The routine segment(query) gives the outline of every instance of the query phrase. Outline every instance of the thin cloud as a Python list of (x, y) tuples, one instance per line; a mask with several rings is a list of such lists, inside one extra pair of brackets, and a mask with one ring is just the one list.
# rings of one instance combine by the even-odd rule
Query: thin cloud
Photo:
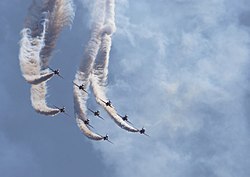
[[(114, 44), (109, 69), (109, 76), (113, 76), (108, 86), (109, 97), (118, 98), (116, 102), (122, 112), (129, 112), (135, 124), (141, 124), (145, 122), (150, 138), (127, 135), (114, 128), (110, 134), (114, 134), (113, 141), (117, 142), (116, 147), (111, 149), (103, 145), (94, 145), (95, 148), (102, 152), (105, 161), (108, 167), (114, 167), (114, 176), (156, 176), (160, 177), (171, 176), (177, 177), (182, 176), (238, 176), (245, 177), (249, 176), (249, 161), (241, 157), (248, 156), (250, 144), (248, 138), (249, 131), (246, 127), (247, 116), (243, 104), (247, 79), (245, 72), (246, 66), (249, 62), (249, 34), (238, 25), (237, 19), (231, 17), (241, 13), (241, 8), (232, 10), (233, 6), (230, 2), (218, 1), (209, 2), (197, 1), (159, 1), (155, 2), (127, 1), (128, 5), (126, 9), (117, 1), (117, 33), (114, 39)], [(111, 129), (111, 125), (104, 127)], [(163, 37), (157, 37), (158, 33)]]

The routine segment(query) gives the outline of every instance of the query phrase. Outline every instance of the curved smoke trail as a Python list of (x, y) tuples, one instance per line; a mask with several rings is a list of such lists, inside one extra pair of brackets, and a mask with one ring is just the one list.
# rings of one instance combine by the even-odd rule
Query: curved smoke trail
[(98, 140), (103, 140), (103, 136), (99, 136), (101, 135), (95, 133), (90, 130), (81, 118), (79, 118), (76, 114), (76, 121), (79, 128), (84, 134), (84, 135), (90, 139), (100, 141)]
[(53, 116), (59, 113), (60, 111), (57, 109), (51, 108), (47, 106), (46, 99), (43, 98), (46, 98), (47, 90), (45, 89), (46, 87), (46, 82), (44, 82), (37, 85), (32, 85), (31, 88), (31, 100), (33, 108), (37, 111), (35, 112), (37, 112), (41, 114)]
[(111, 37), (113, 33), (114, 33), (116, 28), (115, 23), (115, 1), (113, 0), (107, 0), (106, 5), (106, 15), (105, 24), (102, 30), (102, 41), (100, 51), (100, 56), (96, 61), (92, 75), (91, 80), (91, 82), (93, 89), (94, 94), (96, 98), (97, 103), (103, 107), (111, 117), (117, 125), (126, 130), (132, 132), (138, 132), (139, 130), (130, 125), (121, 118), (117, 113), (115, 109), (105, 105), (102, 100), (108, 100), (106, 94), (106, 87), (108, 71), (109, 58), (112, 42)]
[[(43, 46), (39, 52), (39, 58), (41, 69), (45, 69), (49, 67), (48, 66), (49, 60), (56, 45), (56, 41), (60, 33), (65, 26), (72, 24), (75, 14), (74, 7), (72, 0), (44, 0), (40, 6), (35, 0), (29, 10), (29, 14), (25, 21), (25, 27), (31, 31), (31, 37), (34, 38), (44, 32)], [(42, 21), (46, 21), (46, 27), (42, 30), (40, 25)]]
[[(87, 99), (88, 97), (86, 92), (84, 92), (78, 88), (79, 87), (74, 86), (74, 107), (76, 119), (77, 124), (79, 128), (83, 133), (84, 135), (90, 139), (95, 140), (102, 140), (103, 138), (103, 137), (91, 131), (85, 123), (84, 121), (87, 120), (86, 111), (86, 106)], [(88, 86), (87, 84), (88, 82), (85, 77), (84, 74), (84, 73), (78, 71), (76, 75), (76, 78), (74, 82), (78, 84), (80, 83), (86, 85), (84, 86)]]
[[(100, 47), (101, 39), (100, 33), (104, 23), (104, 11), (105, 5), (104, 1), (95, 1), (94, 4), (94, 8), (92, 12), (93, 23), (92, 27), (91, 36), (89, 41), (85, 49), (84, 54), (83, 60), (82, 60), (79, 68), (75, 76), (75, 78), (74, 82), (79, 85), (83, 84), (84, 85), (86, 90), (88, 90), (89, 86), (89, 81), (91, 72), (93, 68), (93, 64), (98, 53)], [(93, 132), (88, 128), (84, 122), (87, 118), (86, 111), (86, 104), (88, 97), (88, 95), (84, 92), (74, 85), (74, 106), (77, 125), (78, 125), (80, 129), (84, 134), (86, 136), (91, 139), (96, 140), (102, 140), (103, 138), (102, 136), (97, 134)]]
[(130, 125), (121, 118), (117, 113), (114, 107), (112, 106), (113, 107), (106, 106), (106, 104), (100, 100), (100, 98), (104, 100), (108, 100), (105, 94), (105, 88), (99, 84), (98, 78), (93, 76), (91, 79), (91, 83), (93, 88), (93, 92), (94, 92), (96, 98), (96, 102), (104, 108), (117, 125), (122, 128), (128, 131), (133, 132), (138, 132), (139, 130)]
[(23, 74), (23, 76), (28, 83), (33, 84), (38, 84), (45, 81), (49, 79), (53, 76), (53, 73), (49, 72), (47, 72), (41, 75), (40, 70), (41, 70), (40, 57), (40, 52), (45, 45), (44, 41), (46, 32), (46, 29), (48, 21), (46, 18), (42, 24), (42, 30), (41, 34), (36, 36), (37, 37), (32, 37), (32, 33), (31, 29), (27, 28), (24, 28), (21, 32), (22, 38), (20, 42), (20, 50), (19, 55), (20, 67)]
[[(30, 8), (29, 14), (26, 20), (25, 26), (26, 28), (22, 31), (23, 35), (21, 42), (20, 57), (20, 61), (26, 61), (24, 62), (20, 62), (21, 69), (26, 77), (27, 73), (28, 73), (32, 80), (31, 84), (38, 84), (31, 86), (31, 99), (32, 105), (37, 112), (46, 115), (50, 115), (54, 116), (55, 114), (60, 113), (58, 109), (48, 107), (46, 103), (46, 94), (47, 92), (46, 81), (55, 74), (47, 69), (48, 67), (49, 59), (51, 56), (52, 52), (55, 47), (56, 41), (63, 27), (72, 23), (74, 16), (74, 8), (72, 0), (45, 0), (42, 5), (38, 5), (34, 0)], [(24, 59), (28, 58), (28, 60), (22, 60)], [(43, 28), (41, 28), (41, 23), (42, 25)], [(40, 74), (40, 78), (38, 77)]]
[[(48, 26), (46, 29), (45, 41), (45, 45), (40, 52), (41, 64), (42, 69), (44, 69), (48, 67), (49, 60), (51, 56), (52, 52), (55, 47), (56, 43), (56, 41), (63, 27), (72, 23), (74, 16), (74, 6), (72, 1), (70, 0), (49, 0), (45, 1), (42, 7), (40, 12), (44, 13), (46, 12), (48, 20)], [(46, 115), (56, 115), (53, 113), (59, 110), (57, 109), (48, 107), (46, 103), (46, 96), (47, 90), (46, 83), (38, 86), (37, 87), (45, 94), (41, 95), (44, 97), (38, 97), (37, 92), (34, 91), (38, 88), (34, 86), (31, 87), (31, 98), (40, 98), (40, 100), (36, 101), (33, 99), (31, 99), (34, 109), (39, 113)]]
[[(54, 49), (56, 45), (56, 41), (58, 37), (64, 26), (67, 26), (72, 24), (75, 15), (74, 10), (74, 5), (72, 1), (70, 0), (47, 0), (44, 4), (43, 8), (42, 9), (43, 12), (46, 11), (48, 12), (48, 17), (49, 21), (48, 22), (48, 26), (46, 30), (45, 41), (45, 45), (42, 50), (40, 54), (42, 65), (42, 69), (48, 68), (49, 59), (50, 59), (52, 52)], [(50, 10), (51, 7), (54, 7), (54, 9)]]
[(96, 60), (94, 68), (94, 75), (97, 75), (100, 81), (99, 83), (103, 86), (105, 86), (107, 83), (108, 69), (110, 53), (112, 43), (111, 38), (112, 34), (116, 31), (115, 18), (115, 14), (114, 10), (115, 8), (115, 4), (114, 0), (107, 0), (106, 5), (105, 23), (102, 29), (102, 35), (100, 51), (100, 55)]
[(37, 2), (33, 0), (33, 3), (29, 9), (29, 13), (27, 18), (26, 19), (25, 23), (25, 27), (31, 30), (31, 35), (33, 38), (39, 35), (44, 30), (41, 30), (41, 21), (47, 19), (47, 24), (45, 30), (44, 46), (40, 52), (39, 54), (41, 63), (42, 70), (48, 67), (49, 58), (51, 57), (52, 52), (55, 47), (57, 39), (64, 26), (71, 25), (73, 21), (75, 15), (74, 6), (72, 0), (44, 0), (42, 4), (37, 4)]

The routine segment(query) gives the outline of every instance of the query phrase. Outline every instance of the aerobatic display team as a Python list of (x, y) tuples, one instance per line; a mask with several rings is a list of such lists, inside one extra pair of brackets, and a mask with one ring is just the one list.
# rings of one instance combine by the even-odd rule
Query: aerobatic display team
[[(112, 42), (112, 34), (116, 31), (115, 18), (115, 0), (94, 1), (91, 14), (92, 21), (90, 38), (83, 51), (83, 58), (75, 75), (75, 79), (71, 81), (73, 87), (74, 109), (74, 114), (78, 127), (87, 138), (98, 141), (105, 140), (112, 143), (109, 139), (108, 135), (101, 135), (93, 131), (93, 127), (90, 123), (88, 116), (88, 112), (99, 118), (104, 119), (101, 115), (100, 111), (87, 107), (87, 102), (90, 94), (89, 89), (92, 88), (96, 103), (103, 107), (113, 121), (121, 128), (129, 132), (139, 133), (148, 136), (145, 132), (145, 128), (139, 129), (132, 124), (127, 115), (120, 115), (106, 94), (110, 53)], [(21, 31), (21, 35), (19, 57), (21, 71), (24, 78), (31, 86), (30, 92), (32, 105), (36, 112), (48, 116), (55, 116), (60, 113), (64, 113), (66, 116), (71, 117), (66, 111), (65, 107), (61, 108), (57, 106), (52, 107), (46, 102), (47, 88), (47, 82), (55, 75), (65, 80), (65, 79), (60, 73), (59, 69), (53, 69), (50, 65), (52, 53), (56, 46), (56, 42), (61, 32), (64, 27), (73, 25), (73, 21), (75, 14), (75, 8), (72, 0), (44, 0), (39, 4), (34, 0), (25, 19), (24, 27)]]

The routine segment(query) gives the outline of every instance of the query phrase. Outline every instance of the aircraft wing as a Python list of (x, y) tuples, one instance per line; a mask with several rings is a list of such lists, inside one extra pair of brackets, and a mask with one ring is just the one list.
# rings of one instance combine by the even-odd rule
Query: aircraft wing
[(82, 90), (88, 94), (88, 92), (84, 89)]
[(113, 142), (107, 139), (106, 141), (107, 141), (112, 144), (115, 144)]
[(132, 125), (134, 124), (128, 120), (125, 120)]
[(53, 104), (54, 107), (60, 110), (60, 108), (54, 105)]
[(103, 100), (99, 98), (102, 102), (106, 104), (107, 103)]
[(48, 65), (48, 67), (52, 72), (56, 71), (54, 70), (50, 67)]
[(94, 115), (95, 112), (89, 108), (87, 109), (92, 112)]
[(98, 117), (102, 119), (103, 120), (105, 119), (103, 117), (99, 115)]
[(118, 113), (116, 114), (122, 118), (124, 117)]
[(72, 81), (72, 82), (75, 86), (79, 87), (76, 83)]
[(60, 78), (64, 79), (64, 77), (59, 74), (57, 74)]
[(95, 128), (91, 125), (89, 124), (85, 124), (88, 126), (92, 128), (93, 129)]

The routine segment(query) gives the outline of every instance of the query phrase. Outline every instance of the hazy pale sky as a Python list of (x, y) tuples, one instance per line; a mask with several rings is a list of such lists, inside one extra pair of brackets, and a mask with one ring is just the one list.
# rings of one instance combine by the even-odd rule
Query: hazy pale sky
[[(100, 121), (90, 115), (93, 126), (102, 134), (108, 133), (114, 145), (104, 142), (94, 142), (83, 136), (74, 121), (63, 115), (48, 117), (37, 114), (32, 108), (30, 102), (30, 87), (21, 76), (18, 58), (20, 34), (31, 0), (1, 0), (0, 5), (0, 55), (1, 65), (0, 86), (1, 110), (0, 127), (0, 176), (7, 177), (66, 177), (70, 176), (77, 177), (101, 176), (106, 177), (153, 177), (191, 177), (195, 176), (208, 177), (250, 177), (250, 80), (249, 75), (250, 61), (249, 57), (250, 27), (250, 2), (246, 0), (156, 0), (152, 1), (144, 0), (116, 0), (116, 20), (117, 30), (113, 37), (113, 44), (110, 57), (108, 95), (120, 114), (128, 114), (130, 119), (138, 128), (145, 127), (150, 137), (129, 133), (117, 127), (114, 123), (94, 101), (92, 96), (88, 104), (104, 113), (105, 121)], [(56, 77), (49, 81), (49, 92), (48, 103), (52, 105), (65, 106), (69, 109), (69, 114), (73, 115), (73, 87), (70, 81), (74, 79), (74, 75), (82, 57), (84, 48), (89, 39), (91, 19), (90, 15), (92, 0), (75, 0), (76, 10), (76, 16), (71, 29), (67, 28), (61, 33), (51, 61), (51, 67), (59, 68), (66, 81)]]

